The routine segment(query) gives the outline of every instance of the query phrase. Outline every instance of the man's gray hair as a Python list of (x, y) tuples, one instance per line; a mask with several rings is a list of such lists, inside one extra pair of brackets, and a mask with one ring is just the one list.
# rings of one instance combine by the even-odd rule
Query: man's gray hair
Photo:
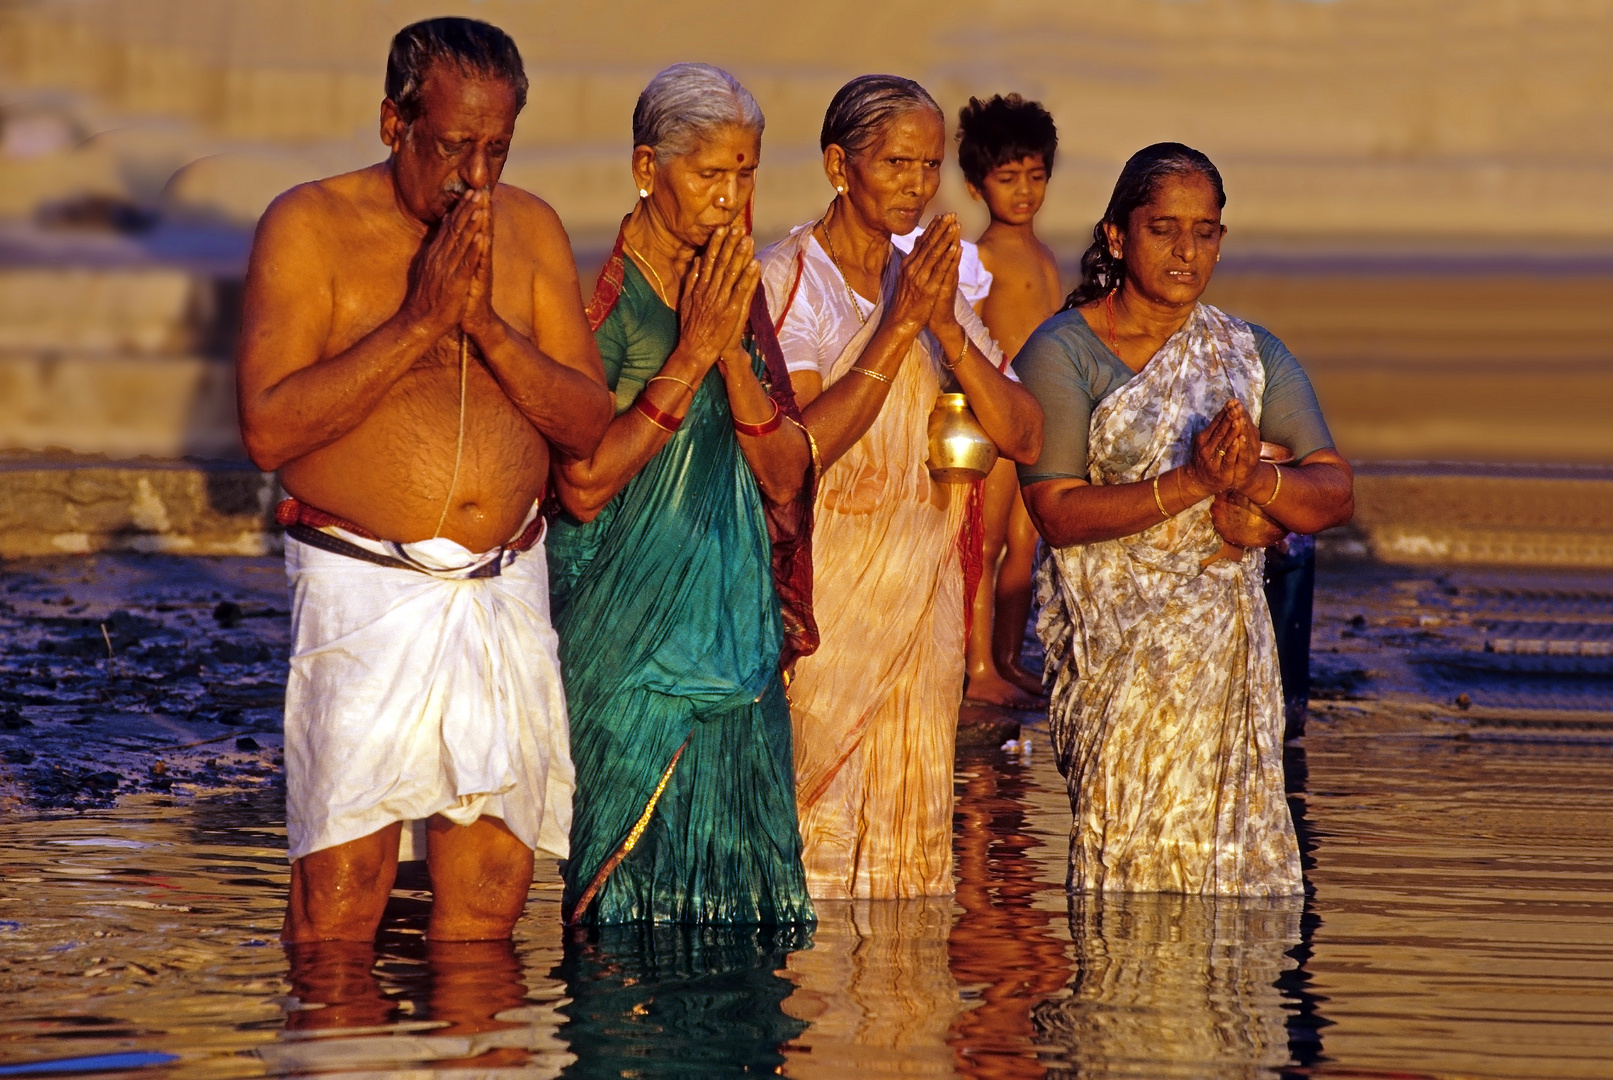
[(766, 120), (754, 97), (731, 74), (715, 66), (699, 63), (678, 63), (663, 70), (652, 79), (639, 96), (633, 115), (633, 145), (653, 148), (658, 164), (688, 153), (721, 128), (736, 126), (762, 135)]
[(516, 44), (504, 31), (483, 21), (457, 17), (441, 17), (417, 22), (402, 29), (393, 39), (386, 68), (385, 91), (407, 125), (420, 116), (424, 83), (434, 63), (454, 64), (462, 75), (503, 81), (515, 92), (517, 113), (525, 106), (529, 85)]

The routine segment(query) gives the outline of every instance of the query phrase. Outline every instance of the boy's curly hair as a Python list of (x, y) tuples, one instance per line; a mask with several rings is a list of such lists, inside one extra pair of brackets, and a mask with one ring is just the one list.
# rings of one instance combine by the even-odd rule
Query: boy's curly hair
[(1039, 102), (1024, 100), (1017, 92), (1006, 95), (995, 95), (985, 101), (973, 97), (960, 111), (957, 135), (959, 164), (967, 180), (978, 188), (989, 173), (1000, 166), (1040, 154), (1046, 169), (1051, 175), (1057, 146), (1057, 131), (1051, 114)]

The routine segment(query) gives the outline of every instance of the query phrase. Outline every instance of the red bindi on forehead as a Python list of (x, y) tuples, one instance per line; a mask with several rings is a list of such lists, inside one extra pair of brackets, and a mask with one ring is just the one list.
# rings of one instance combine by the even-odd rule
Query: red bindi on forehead
[(746, 157), (745, 153), (741, 152), (738, 155), (738, 162), (744, 162)]

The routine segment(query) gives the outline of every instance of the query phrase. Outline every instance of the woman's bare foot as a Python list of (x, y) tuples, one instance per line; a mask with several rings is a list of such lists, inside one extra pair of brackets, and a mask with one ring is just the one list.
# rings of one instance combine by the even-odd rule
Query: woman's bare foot
[(994, 671), (970, 677), (964, 696), (965, 700), (1018, 709), (1036, 709), (1045, 704), (1043, 700), (1027, 692), (1019, 686), (1004, 679)]

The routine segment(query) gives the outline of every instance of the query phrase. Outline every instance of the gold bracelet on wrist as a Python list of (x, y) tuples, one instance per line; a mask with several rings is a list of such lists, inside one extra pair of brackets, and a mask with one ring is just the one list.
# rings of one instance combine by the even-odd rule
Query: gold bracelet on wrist
[(1157, 473), (1153, 479), (1152, 486), (1153, 496), (1157, 507), (1165, 520), (1170, 519), (1171, 515), (1167, 510), (1162, 500), (1159, 488), (1160, 475)]
[(954, 371), (963, 361), (967, 354), (970, 344), (967, 334), (965, 334), (965, 340), (962, 348), (956, 360), (949, 363), (947, 361), (945, 350), (943, 345), (941, 350), (942, 354), (941, 359), (942, 366), (949, 371)]
[(880, 372), (857, 365), (853, 365), (848, 371), (868, 376), (880, 382), (888, 384), (892, 382), (891, 377)]
[(786, 414), (785, 419), (797, 426), (807, 440), (813, 473), (814, 483), (821, 478), (820, 452), (817, 443), (808, 427), (800, 420)]
[(1276, 482), (1272, 493), (1270, 497), (1259, 504), (1262, 508), (1268, 506), (1276, 499), (1281, 488), (1282, 478), (1282, 473), (1279, 465), (1273, 464), (1273, 467), (1276, 474)]
[(697, 389), (692, 383), (677, 377), (662, 374), (653, 376), (646, 381), (646, 386), (658, 381), (669, 381), (685, 387), (693, 395)]

